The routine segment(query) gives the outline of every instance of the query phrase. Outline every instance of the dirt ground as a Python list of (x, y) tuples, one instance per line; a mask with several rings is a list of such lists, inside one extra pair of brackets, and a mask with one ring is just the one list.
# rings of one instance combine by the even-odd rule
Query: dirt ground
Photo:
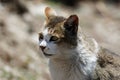
[(120, 6), (119, 4), (115, 4), (100, 2), (78, 2), (78, 6), (76, 7), (68, 7), (60, 3), (44, 1), (45, 0), (0, 0), (0, 80), (50, 80), (49, 71), (47, 65), (47, 61), (49, 60), (45, 58), (39, 49), (38, 43), (38, 34), (43, 26), (44, 21), (45, 19), (44, 12), (44, 8), (47, 6), (54, 8), (57, 11), (58, 15), (68, 17), (73, 14), (77, 14), (79, 17), (80, 26), (86, 35), (87, 35), (96, 39), (99, 44), (104, 47), (109, 49), (117, 54), (120, 54)]

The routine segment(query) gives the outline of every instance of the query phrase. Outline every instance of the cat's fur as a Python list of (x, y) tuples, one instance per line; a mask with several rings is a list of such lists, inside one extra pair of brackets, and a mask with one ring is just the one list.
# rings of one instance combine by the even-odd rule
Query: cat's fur
[(39, 37), (40, 47), (45, 56), (49, 58), (49, 67), (52, 79), (53, 80), (120, 80), (120, 62), (119, 58), (120, 58), (118, 55), (116, 55), (108, 50), (100, 47), (96, 41), (94, 39), (86, 37), (82, 32), (81, 29), (78, 29), (79, 21), (77, 15), (71, 15), (70, 17), (66, 18), (59, 16), (57, 16), (55, 11), (48, 7), (45, 10), (46, 20), (43, 30), (40, 34), (39, 32)]

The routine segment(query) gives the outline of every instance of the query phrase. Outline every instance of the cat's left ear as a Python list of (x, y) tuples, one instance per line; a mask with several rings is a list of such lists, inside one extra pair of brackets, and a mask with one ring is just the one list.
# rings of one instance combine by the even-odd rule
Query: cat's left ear
[(79, 19), (77, 15), (72, 15), (65, 21), (64, 26), (65, 30), (69, 33), (73, 35), (76, 35), (78, 30)]
[(46, 7), (45, 10), (45, 15), (48, 20), (51, 16), (57, 16), (56, 12), (51, 8), (50, 7)]

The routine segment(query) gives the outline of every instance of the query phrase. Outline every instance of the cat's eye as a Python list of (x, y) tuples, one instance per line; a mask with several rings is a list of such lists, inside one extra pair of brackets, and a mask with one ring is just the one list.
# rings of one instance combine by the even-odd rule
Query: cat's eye
[(42, 40), (43, 38), (43, 36), (40, 32), (39, 34), (39, 40)]
[(50, 39), (50, 41), (58, 41), (60, 39), (58, 37), (54, 36), (53, 35)]

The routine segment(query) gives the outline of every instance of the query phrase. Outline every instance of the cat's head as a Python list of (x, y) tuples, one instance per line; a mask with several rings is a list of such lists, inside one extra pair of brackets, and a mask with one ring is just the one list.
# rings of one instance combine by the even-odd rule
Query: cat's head
[(75, 48), (77, 45), (77, 39), (78, 23), (79, 23), (78, 16), (76, 15), (72, 15), (67, 18), (61, 17), (62, 16), (57, 16), (56, 12), (52, 9), (48, 7), (45, 8), (45, 13), (46, 19), (43, 29), (39, 34), (39, 44), (40, 48), (46, 57), (47, 56), (56, 56), (67, 53), (69, 51), (71, 50), (69, 49)]

